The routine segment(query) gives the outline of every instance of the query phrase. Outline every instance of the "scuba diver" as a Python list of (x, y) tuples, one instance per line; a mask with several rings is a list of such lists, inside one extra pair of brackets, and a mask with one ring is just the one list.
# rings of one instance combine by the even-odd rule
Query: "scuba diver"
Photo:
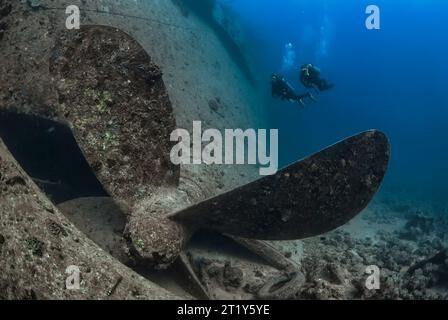
[(306, 97), (316, 101), (312, 94), (308, 92), (304, 94), (297, 94), (291, 85), (282, 77), (276, 74), (272, 74), (272, 96), (277, 97), (283, 100), (287, 100), (291, 102), (297, 102), (304, 106), (305, 106), (303, 101)]
[(311, 64), (306, 64), (301, 67), (300, 78), (301, 81), (303, 85), (307, 88), (316, 88), (320, 91), (325, 91), (330, 89), (334, 87), (334, 84), (330, 84), (324, 79), (320, 78), (321, 73), (320, 69), (316, 67)]

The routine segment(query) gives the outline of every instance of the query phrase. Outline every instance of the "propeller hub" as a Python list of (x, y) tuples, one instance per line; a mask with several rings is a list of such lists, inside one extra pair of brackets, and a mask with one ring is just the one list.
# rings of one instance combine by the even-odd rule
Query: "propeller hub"
[(178, 190), (173, 190), (162, 188), (148, 200), (136, 205), (131, 216), (128, 220), (124, 236), (127, 241), (129, 253), (138, 263), (158, 269), (166, 269), (176, 260), (190, 238), (193, 231), (187, 226), (174, 221), (167, 216), (177, 210), (179, 206), (185, 206), (187, 201)]

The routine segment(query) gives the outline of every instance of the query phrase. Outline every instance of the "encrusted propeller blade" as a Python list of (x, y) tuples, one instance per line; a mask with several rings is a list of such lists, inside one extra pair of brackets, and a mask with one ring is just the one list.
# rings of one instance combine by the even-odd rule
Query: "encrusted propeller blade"
[[(84, 299), (170, 299), (177, 298), (171, 293), (139, 275), (113, 258), (90, 240), (65, 217), (35, 185), (6, 147), (0, 137), (0, 268), (2, 275), (0, 279), (0, 299), (41, 299), (46, 300), (59, 299), (75, 300)], [(82, 277), (81, 290), (70, 290), (66, 284), (69, 275), (80, 270)]]
[(84, 26), (79, 30), (64, 31), (52, 52), (50, 63), (50, 71), (55, 80), (59, 101), (56, 113), (59, 118), (68, 122), (80, 147), (99, 180), (111, 196), (130, 205), (138, 198), (150, 194), (153, 187), (168, 186), (177, 186), (180, 168), (171, 163), (169, 156), (172, 145), (169, 139), (170, 134), (175, 128), (174, 115), (162, 77), (162, 73), (138, 42), (121, 30), (105, 26)]
[(215, 230), (220, 232), (252, 239), (269, 240), (287, 240), (300, 239), (317, 235), (330, 231), (345, 224), (364, 209), (376, 193), (386, 172), (390, 155), (390, 147), (387, 137), (379, 131), (369, 131), (347, 139), (303, 160), (291, 165), (272, 176), (266, 177), (190, 207), (175, 214), (171, 218), (179, 222), (197, 227)]

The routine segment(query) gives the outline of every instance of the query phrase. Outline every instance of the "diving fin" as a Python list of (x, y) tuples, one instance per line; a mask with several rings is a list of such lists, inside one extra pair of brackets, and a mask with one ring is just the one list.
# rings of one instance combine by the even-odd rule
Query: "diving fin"
[(180, 211), (169, 217), (176, 221), (197, 228), (209, 229), (232, 235), (251, 239), (268, 240), (291, 240), (305, 238), (325, 233), (345, 224), (362, 211), (369, 203), (379, 188), (387, 170), (390, 154), (390, 147), (387, 137), (379, 131), (368, 131), (345, 140), (301, 161), (295, 163), (281, 170), (276, 175), (268, 176)]
[(309, 93), (309, 97), (312, 101), (317, 102), (319, 101), (314, 97), (314, 95), (310, 93)]

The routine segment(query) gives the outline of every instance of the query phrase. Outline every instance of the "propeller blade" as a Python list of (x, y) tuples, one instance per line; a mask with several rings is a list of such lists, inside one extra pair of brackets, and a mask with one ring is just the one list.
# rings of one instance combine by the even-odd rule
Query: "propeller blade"
[(261, 179), (190, 207), (170, 216), (176, 221), (198, 228), (210, 229), (228, 234), (252, 239), (267, 240), (289, 240), (305, 238), (325, 233), (345, 224), (363, 210), (369, 203), (379, 188), (387, 169), (390, 156), (390, 147), (387, 137), (379, 131), (368, 131), (342, 141), (318, 153), (281, 170), (276, 174)]
[(80, 147), (99, 180), (111, 196), (132, 206), (136, 199), (151, 193), (152, 188), (163, 186), (178, 186), (180, 167), (172, 164), (169, 155), (173, 144), (168, 137), (175, 128), (174, 115), (162, 77), (162, 73), (137, 41), (119, 29), (105, 26), (82, 26), (80, 30), (71, 30), (63, 33), (52, 51), (50, 62), (50, 71), (55, 81), (59, 100), (57, 112), (58, 117), (68, 122)]

